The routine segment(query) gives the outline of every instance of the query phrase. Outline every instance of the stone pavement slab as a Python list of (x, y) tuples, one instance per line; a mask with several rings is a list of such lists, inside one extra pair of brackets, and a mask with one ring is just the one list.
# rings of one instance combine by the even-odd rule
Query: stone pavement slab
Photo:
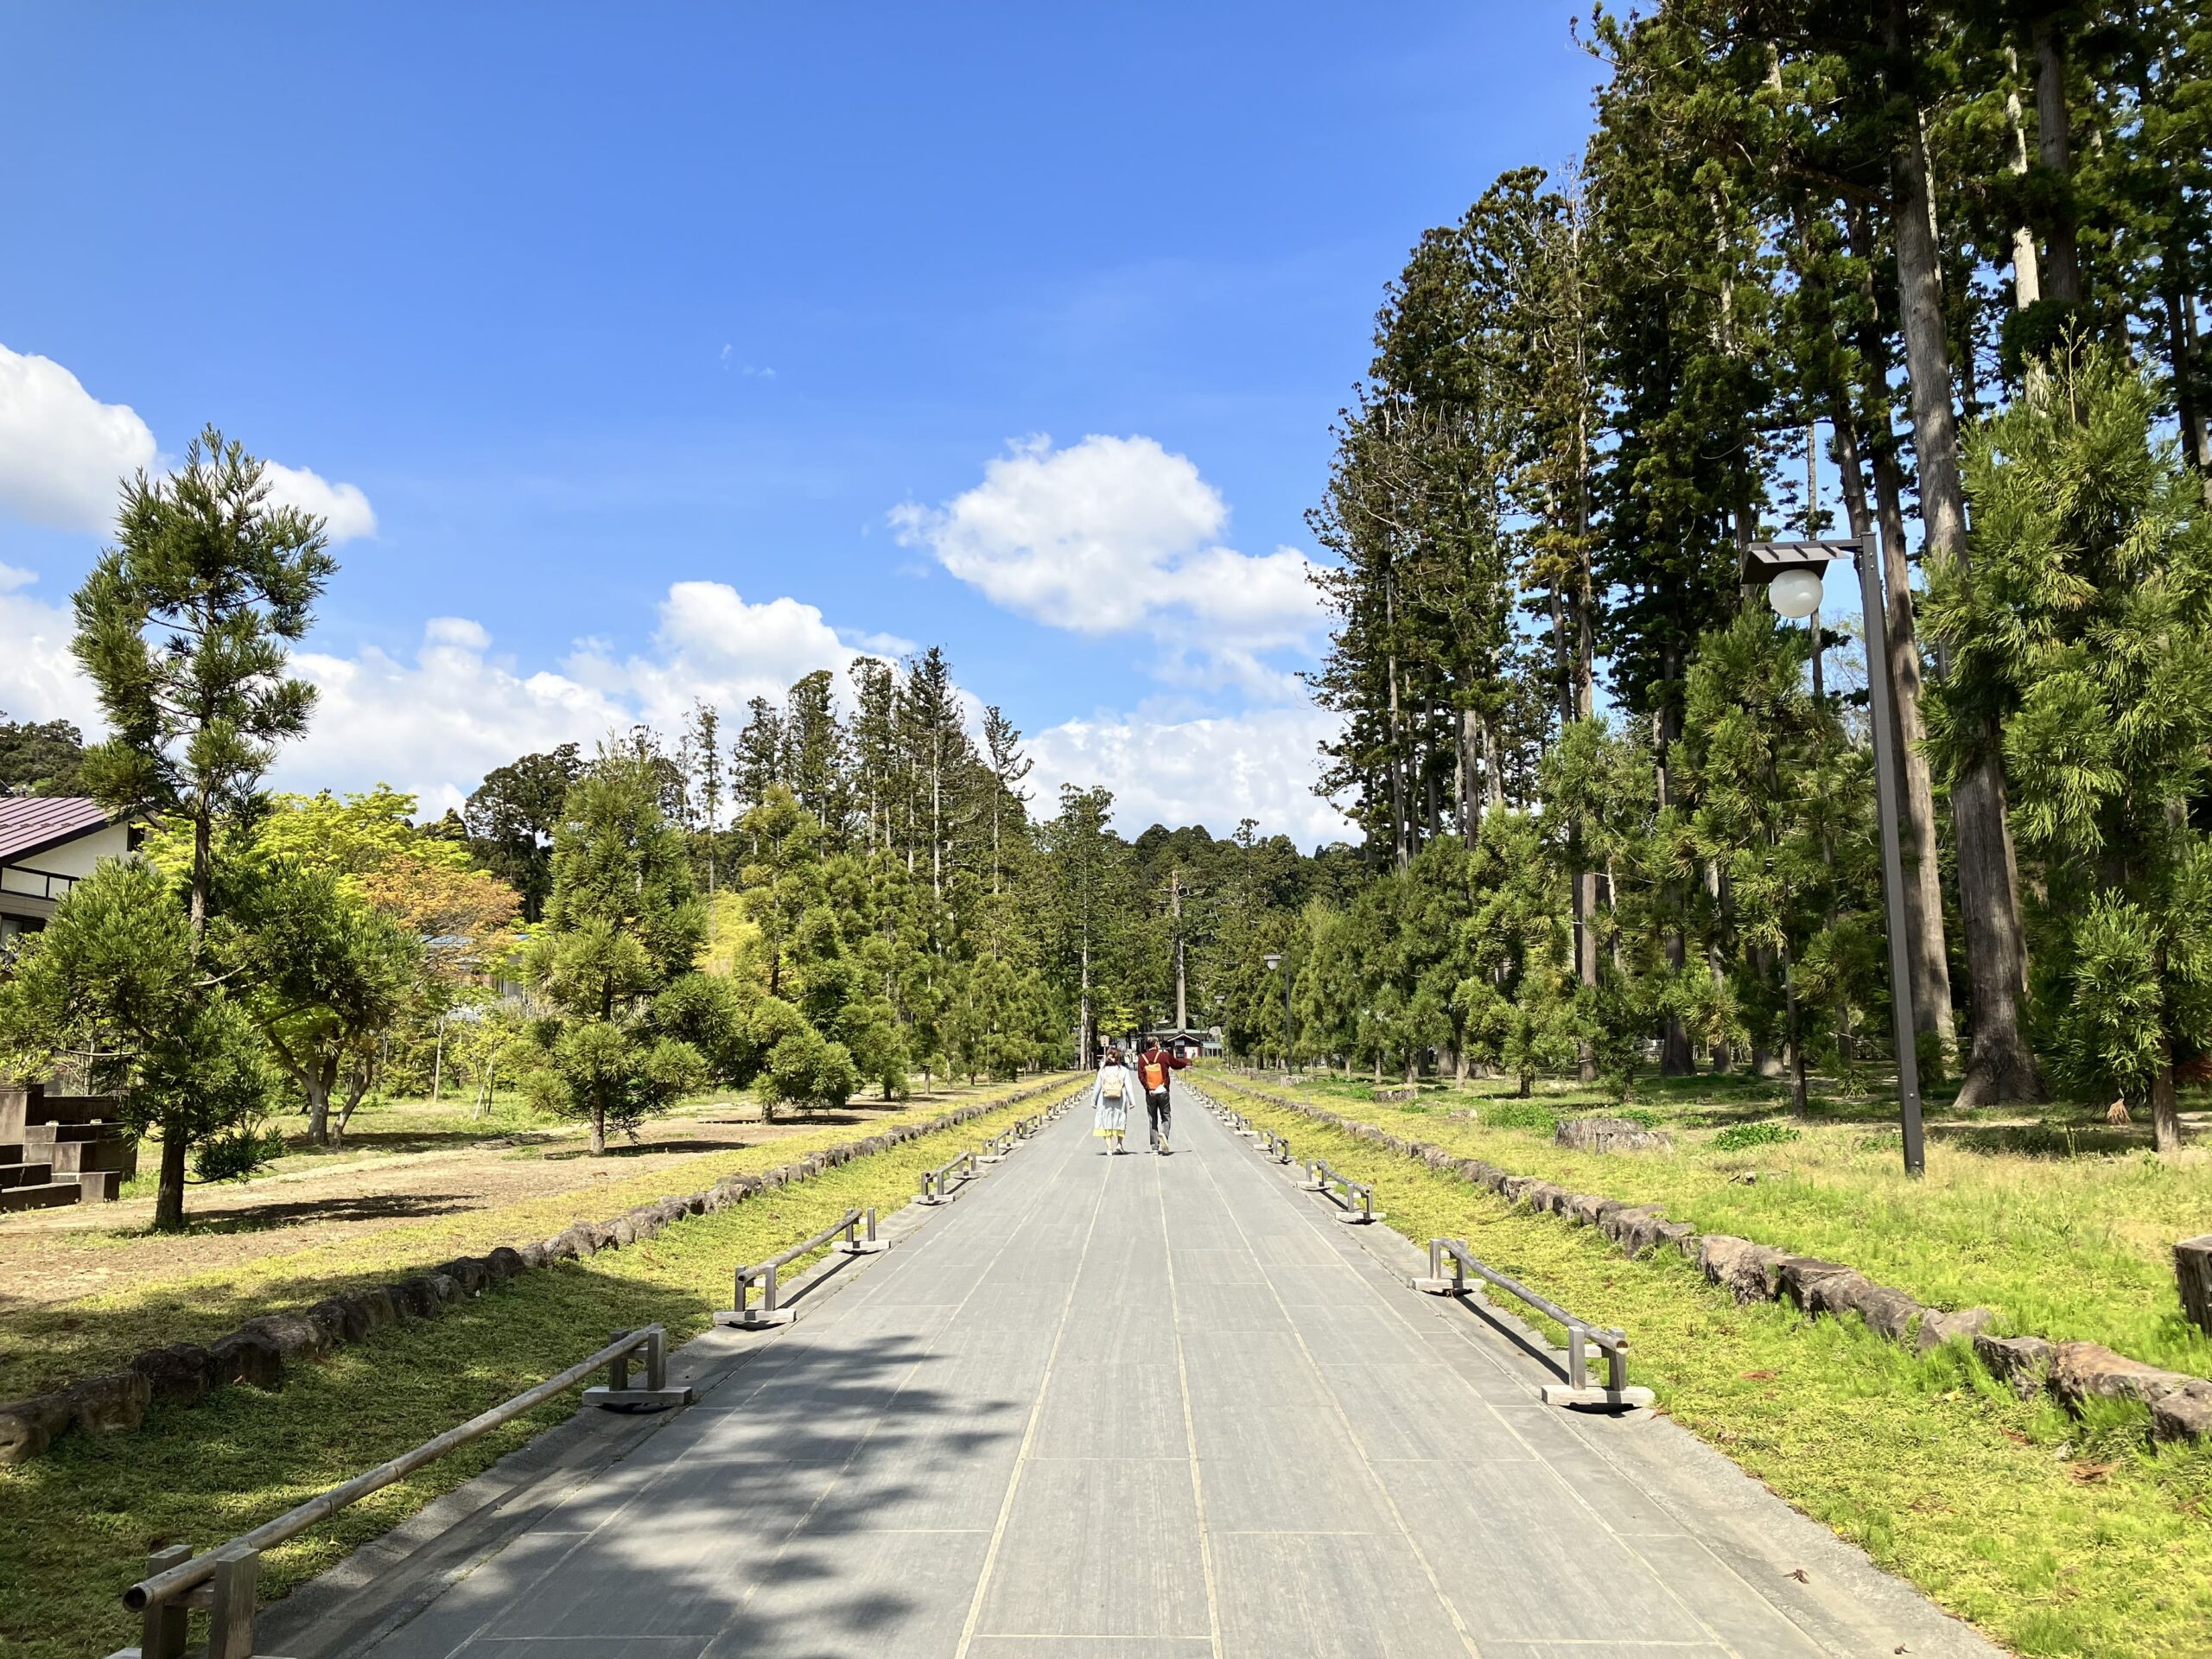
[[(1188, 1098), (1176, 1111), (1177, 1154), (1106, 1156), (1072, 1111), (944, 1206), (895, 1217), (890, 1252), (853, 1263), (775, 1332), (702, 1338), (699, 1404), (624, 1432), (613, 1459), (502, 1487), (505, 1520), (480, 1519), (474, 1546), (418, 1540), (423, 1584), (382, 1617), (266, 1622), (300, 1659), (796, 1659), (847, 1655), (941, 1659), (1498, 1656), (1993, 1655), (1995, 1650), (1664, 1420), (1583, 1418), (1536, 1404), (1544, 1347), (1513, 1321), (1414, 1294), (1403, 1282), (1411, 1245), (1381, 1228), (1351, 1228)], [(404, 1578), (408, 1559), (387, 1546), (378, 1570)]]

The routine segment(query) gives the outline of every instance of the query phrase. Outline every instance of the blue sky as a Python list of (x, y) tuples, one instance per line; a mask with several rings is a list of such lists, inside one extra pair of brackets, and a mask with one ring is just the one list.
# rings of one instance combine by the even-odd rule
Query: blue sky
[(1157, 817), (1326, 834), (1330, 815), (1308, 792), (1318, 719), (1287, 678), (1319, 643), (1294, 556), (1326, 467), (1328, 421), (1362, 367), (1380, 290), (1423, 226), (1455, 216), (1502, 168), (1571, 157), (1586, 127), (1595, 66), (1571, 44), (1568, 6), (1395, 5), (14, 7), (0, 16), (0, 48), (16, 72), (0, 111), (0, 209), (12, 234), (0, 288), (0, 705), (17, 718), (87, 712), (62, 656), (65, 599), (91, 557), (117, 463), (162, 465), (209, 418), (289, 469), (287, 490), (331, 513), (341, 563), (304, 664), (325, 687), (325, 717), (278, 774), (286, 785), (399, 783), (438, 804), (519, 750), (711, 697), (727, 703), (859, 647), (942, 643), (974, 696), (1002, 705), (1037, 740), (1040, 779), (1109, 782), (1132, 831)]

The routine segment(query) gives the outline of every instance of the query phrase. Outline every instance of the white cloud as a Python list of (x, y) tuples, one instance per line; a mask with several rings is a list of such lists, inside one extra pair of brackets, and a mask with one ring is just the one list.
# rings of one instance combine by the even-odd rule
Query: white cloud
[(1156, 822), (1172, 826), (1203, 823), (1214, 835), (1230, 835), (1242, 818), (1255, 818), (1264, 834), (1287, 833), (1306, 848), (1357, 835), (1332, 804), (1310, 792), (1319, 772), (1318, 746), (1337, 730), (1337, 721), (1324, 710), (1309, 707), (1256, 710), (1240, 716), (1172, 720), (1116, 715), (1070, 721), (1037, 734), (1029, 747), (1035, 761), (1033, 810), (1046, 816), (1054, 811), (1061, 785), (1105, 785), (1115, 792), (1115, 822), (1123, 834), (1135, 836)]
[[(1056, 451), (1046, 436), (1027, 439), (987, 463), (982, 483), (936, 509), (905, 503), (890, 515), (900, 542), (927, 548), (947, 570), (1005, 608), (1058, 627), (1098, 636), (1153, 628), (1171, 642), (1168, 656), (1242, 654), (1310, 644), (1319, 631), (1322, 607), (1308, 578), (1312, 563), (1294, 548), (1254, 556), (1221, 544), (1230, 513), (1222, 499), (1187, 457), (1170, 453), (1151, 437), (1093, 435)], [(1224, 677), (1249, 683), (1251, 676), (1234, 667)], [(1190, 630), (1187, 646), (1179, 641), (1178, 629)]]
[[(586, 747), (642, 718), (673, 734), (700, 697), (715, 702), (733, 722), (752, 695), (779, 697), (792, 681), (819, 667), (842, 671), (856, 652), (855, 635), (832, 626), (817, 607), (787, 597), (752, 603), (722, 582), (675, 583), (662, 601), (652, 648), (627, 657), (583, 645), (556, 668), (531, 669), (494, 650), (493, 633), (473, 618), (431, 617), (412, 656), (367, 646), (351, 655), (303, 650), (295, 665), (321, 690), (307, 736), (282, 748), (270, 783), (283, 789), (364, 788), (379, 779), (417, 794), (426, 813), (458, 804), (489, 770), (521, 754), (573, 741)], [(1052, 812), (1061, 783), (1104, 784), (1116, 793), (1116, 822), (1132, 835), (1155, 823), (1200, 823), (1224, 835), (1247, 816), (1310, 845), (1349, 835), (1349, 827), (1328, 804), (1311, 795), (1317, 745), (1335, 728), (1326, 713), (1306, 706), (1258, 709), (1236, 717), (1179, 718), (1155, 712), (1102, 715), (1039, 731), (1027, 745), (1038, 765), (1030, 782), (1039, 811)], [(29, 573), (0, 565), (0, 709), (15, 720), (72, 719), (90, 734), (100, 727), (96, 701), (69, 651), (73, 621), (67, 607), (35, 598)], [(907, 642), (870, 636), (860, 643), (890, 656)], [(979, 730), (981, 702), (963, 688), (962, 707)]]
[[(174, 464), (162, 460), (154, 434), (129, 405), (100, 403), (67, 367), (42, 356), (18, 353), (0, 344), (0, 516), (62, 529), (104, 535), (112, 528), (120, 482), (136, 473)], [(323, 516), (334, 543), (373, 535), (377, 522), (367, 497), (356, 485), (328, 481), (310, 470), (265, 461), (272, 499)]]
[(879, 635), (852, 636), (832, 626), (817, 607), (787, 597), (750, 603), (728, 584), (707, 581), (675, 582), (659, 605), (654, 652), (617, 660), (594, 645), (581, 648), (564, 665), (571, 677), (632, 703), (641, 716), (668, 730), (677, 728), (701, 697), (726, 710), (737, 710), (754, 695), (779, 700), (795, 680), (819, 669), (842, 671), (856, 654), (895, 655), (912, 648), (908, 642)]
[(489, 637), (480, 626), (458, 619), (438, 619), (429, 625), (411, 664), (370, 646), (351, 658), (304, 651), (294, 658), (297, 671), (317, 684), (319, 696), (306, 737), (281, 749), (272, 782), (292, 788), (362, 787), (380, 780), (417, 794), (429, 813), (459, 804), (488, 771), (521, 754), (575, 741), (588, 747), (597, 739), (631, 723), (632, 712), (621, 701), (556, 672), (526, 673), (488, 653)]
[[(856, 647), (813, 607), (786, 597), (752, 604), (722, 582), (674, 583), (660, 605), (653, 650), (619, 660), (597, 647), (582, 646), (558, 669), (528, 670), (493, 651), (492, 632), (472, 618), (432, 617), (411, 659), (370, 645), (350, 656), (307, 649), (295, 654), (295, 670), (320, 688), (307, 736), (281, 749), (271, 783), (286, 788), (363, 787), (380, 779), (419, 794), (428, 811), (458, 804), (489, 770), (520, 754), (572, 741), (585, 746), (641, 719), (674, 734), (701, 697), (734, 716), (754, 694), (779, 699), (792, 681), (818, 668), (842, 672), (858, 652), (906, 644), (876, 635)], [(90, 733), (100, 725), (96, 702), (69, 649), (74, 622), (66, 606), (46, 604), (29, 592), (32, 573), (0, 564), (0, 709), (12, 720), (71, 719)]]
[(270, 499), (276, 505), (291, 506), (324, 518), (327, 537), (333, 543), (372, 536), (376, 530), (376, 516), (364, 492), (349, 483), (332, 483), (310, 470), (264, 461), (264, 478), (270, 487)]
[(779, 700), (791, 682), (819, 668), (842, 672), (857, 652), (815, 607), (787, 597), (751, 603), (725, 583), (701, 581), (674, 583), (660, 604), (652, 651), (619, 658), (594, 642), (581, 645), (556, 671), (528, 671), (493, 651), (491, 632), (471, 618), (431, 618), (411, 664), (372, 647), (350, 658), (303, 652), (297, 664), (321, 690), (308, 735), (280, 755), (277, 780), (298, 788), (385, 780), (417, 794), (426, 812), (458, 804), (489, 770), (524, 753), (574, 741), (588, 749), (607, 734), (644, 720), (673, 737), (702, 698), (734, 721), (753, 695)]
[(127, 405), (99, 403), (67, 368), (42, 356), (21, 354), (0, 345), (0, 512), (28, 522), (69, 530), (105, 532), (112, 524), (119, 480), (155, 463), (157, 446), (148, 425)]
[(99, 708), (89, 681), (82, 675), (69, 646), (74, 630), (73, 617), (66, 607), (48, 604), (26, 590), (36, 582), (33, 573), (0, 563), (0, 709), (11, 720), (29, 722), (66, 718), (88, 732), (99, 724)]

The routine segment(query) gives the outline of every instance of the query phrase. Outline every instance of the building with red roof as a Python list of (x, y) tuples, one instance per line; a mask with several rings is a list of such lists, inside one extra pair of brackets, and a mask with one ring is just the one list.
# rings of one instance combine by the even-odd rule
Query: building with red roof
[(19, 934), (40, 930), (73, 885), (105, 859), (125, 855), (137, 846), (138, 832), (126, 814), (114, 813), (97, 801), (80, 798), (0, 796), (0, 950)]

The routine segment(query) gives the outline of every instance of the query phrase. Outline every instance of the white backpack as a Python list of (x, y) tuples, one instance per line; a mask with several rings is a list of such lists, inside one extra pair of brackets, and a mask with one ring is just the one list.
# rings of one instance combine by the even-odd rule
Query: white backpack
[(1103, 1098), (1111, 1100), (1122, 1099), (1123, 1090), (1123, 1071), (1118, 1067), (1101, 1069), (1100, 1084)]

